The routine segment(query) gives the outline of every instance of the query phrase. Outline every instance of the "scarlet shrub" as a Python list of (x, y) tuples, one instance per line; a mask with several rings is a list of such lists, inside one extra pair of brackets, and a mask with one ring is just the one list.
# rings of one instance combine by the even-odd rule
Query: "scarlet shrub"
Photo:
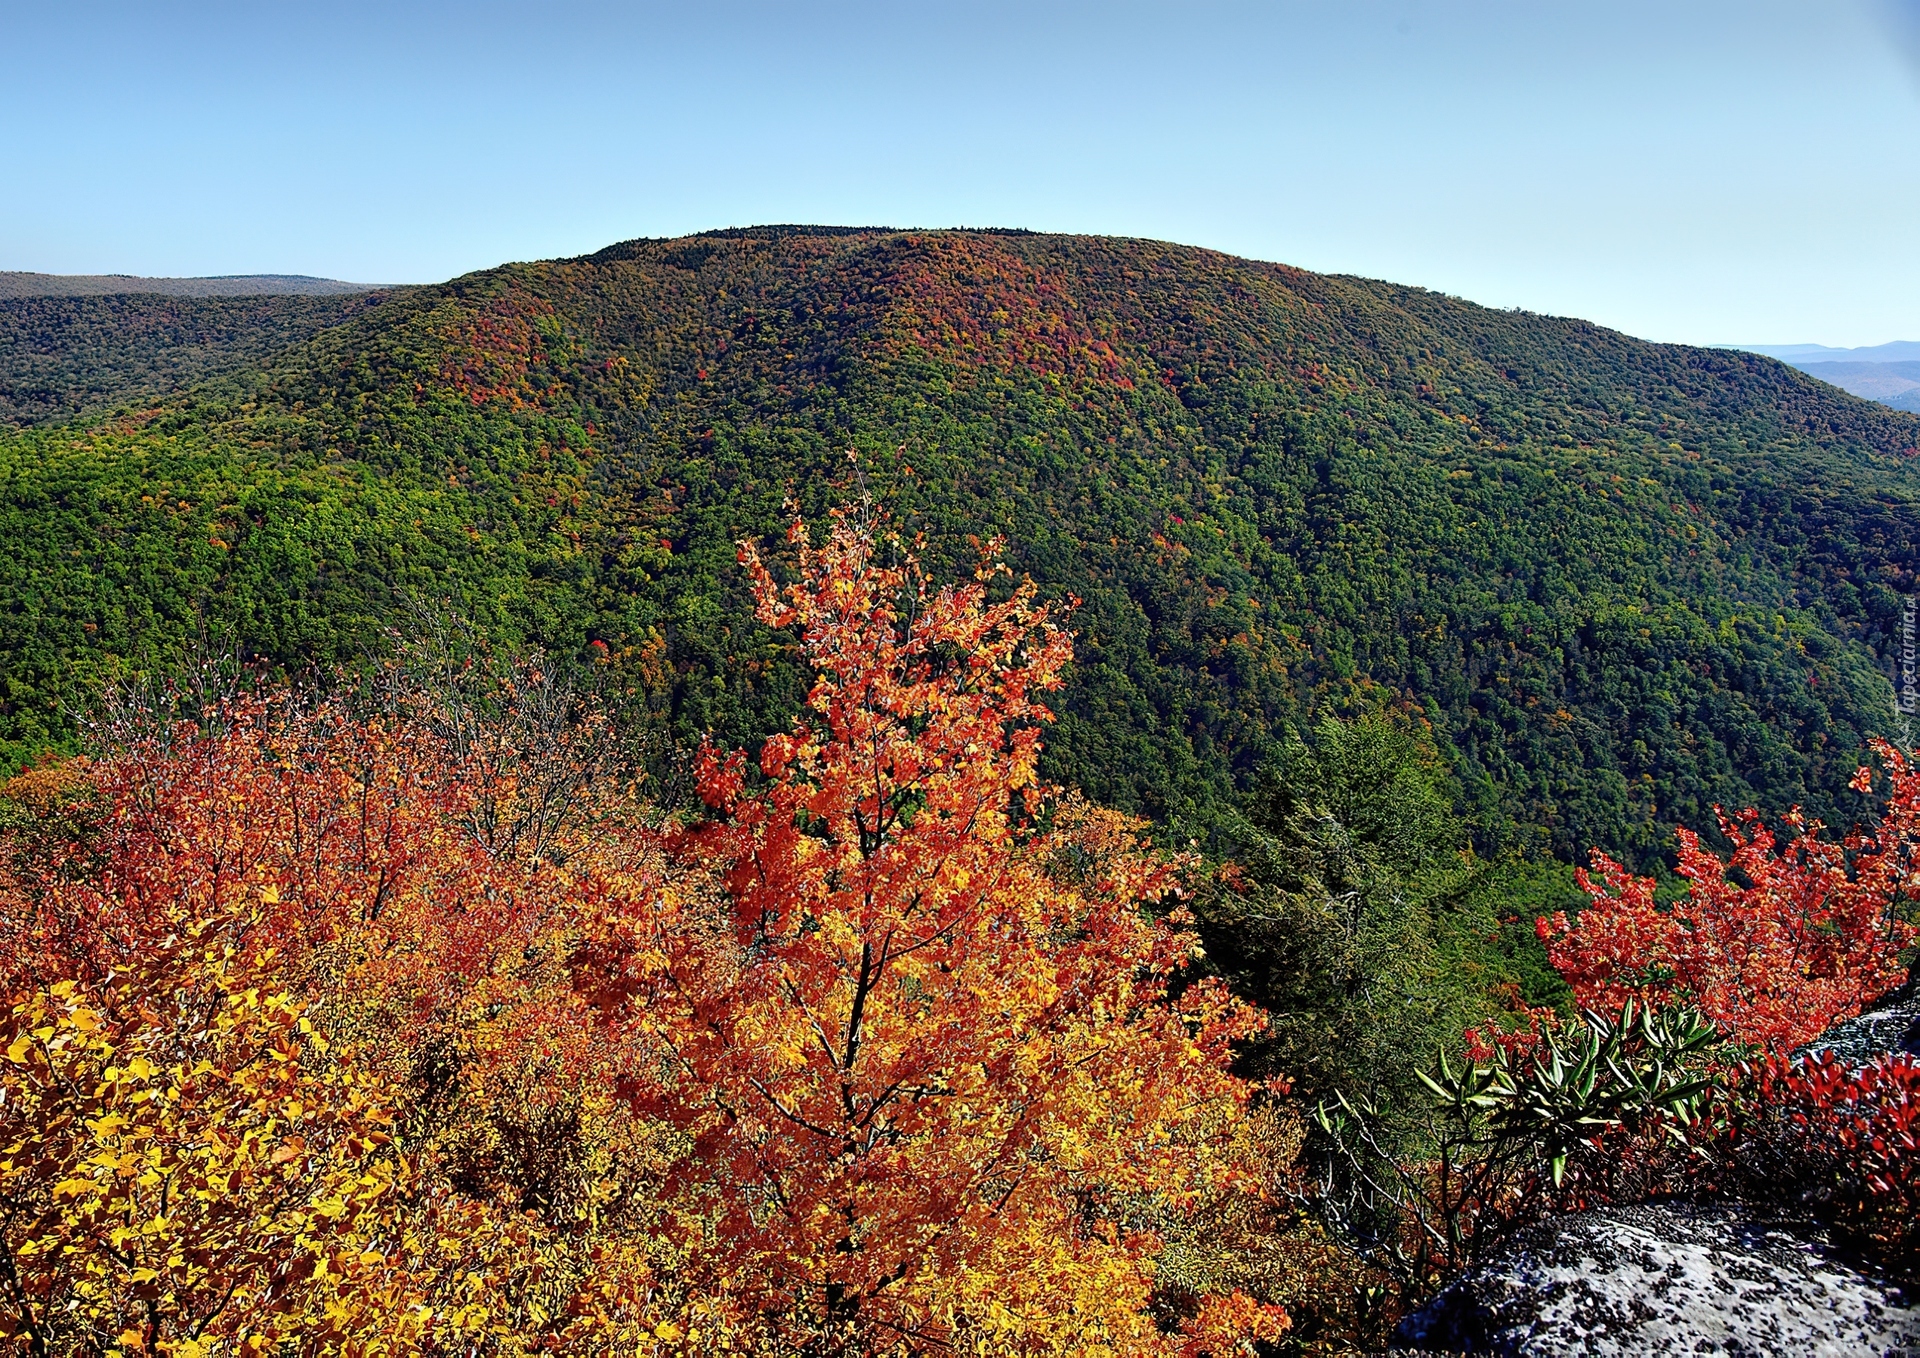
[[(1721, 828), (1734, 850), (1725, 860), (1704, 847), (1695, 833), (1681, 828), (1678, 871), (1689, 887), (1670, 907), (1657, 904), (1653, 879), (1634, 876), (1603, 854), (1593, 856), (1598, 877), (1580, 874), (1594, 904), (1570, 921), (1563, 913), (1538, 922), (1553, 964), (1573, 987), (1582, 1007), (1612, 1010), (1631, 997), (1646, 1005), (1690, 1004), (1727, 1029), (1733, 1038), (1761, 1051), (1790, 1051), (1898, 984), (1904, 976), (1904, 956), (1916, 933), (1899, 908), (1920, 893), (1920, 776), (1899, 749), (1880, 741), (1874, 745), (1890, 789), (1885, 813), (1874, 830), (1827, 840), (1820, 824), (1789, 815), (1790, 837), (1781, 845), (1753, 811), (1722, 819)], [(1862, 767), (1854, 786), (1868, 791), (1872, 773)]]
[[(1777, 1197), (1802, 1194), (1846, 1234), (1911, 1276), (1914, 1270), (1920, 1202), (1920, 1066), (1904, 1056), (1882, 1056), (1861, 1067), (1826, 1052), (1794, 1057), (1793, 1051), (1899, 984), (1916, 931), (1905, 914), (1920, 891), (1920, 774), (1899, 748), (1876, 741), (1888, 801), (1878, 825), (1833, 841), (1796, 813), (1786, 819), (1791, 836), (1781, 845), (1752, 810), (1721, 821), (1734, 852), (1723, 860), (1681, 829), (1679, 871), (1689, 887), (1670, 907), (1656, 903), (1653, 883), (1596, 854), (1597, 881), (1581, 874), (1595, 904), (1572, 921), (1562, 914), (1538, 922), (1553, 961), (1583, 1004), (1684, 1001), (1696, 1005), (1753, 1058), (1722, 1070), (1714, 1100), (1712, 1157), (1729, 1182)], [(1852, 785), (1863, 793), (1875, 786), (1871, 769), (1861, 768)]]
[[(1578, 874), (1594, 903), (1572, 920), (1562, 913), (1537, 921), (1551, 959), (1586, 1012), (1580, 1028), (1538, 1009), (1523, 1030), (1468, 1029), (1468, 1063), (1457, 1074), (1443, 1053), (1438, 1074), (1423, 1077), (1443, 1116), (1426, 1142), (1434, 1158), (1409, 1158), (1383, 1138), (1379, 1111), (1363, 1098), (1344, 1096), (1320, 1109), (1320, 1123), (1337, 1153), (1322, 1196), (1324, 1213), (1423, 1281), (1438, 1281), (1519, 1224), (1549, 1209), (1746, 1184), (1772, 1194), (1811, 1192), (1839, 1225), (1888, 1257), (1912, 1262), (1920, 1067), (1900, 1057), (1855, 1068), (1823, 1055), (1800, 1060), (1789, 1053), (1899, 984), (1915, 933), (1906, 909), (1920, 891), (1920, 775), (1897, 748), (1879, 743), (1889, 801), (1878, 825), (1835, 841), (1794, 812), (1782, 845), (1751, 810), (1720, 824), (1734, 851), (1724, 860), (1682, 828), (1678, 868), (1688, 890), (1669, 905), (1657, 901), (1655, 883), (1596, 853), (1594, 874)], [(1862, 767), (1853, 786), (1871, 791), (1872, 773)]]

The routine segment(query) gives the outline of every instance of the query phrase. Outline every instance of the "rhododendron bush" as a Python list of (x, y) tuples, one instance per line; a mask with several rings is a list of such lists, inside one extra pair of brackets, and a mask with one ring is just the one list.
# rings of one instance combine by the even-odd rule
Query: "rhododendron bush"
[(303, 1352), (1232, 1353), (1286, 1330), (1286, 1313), (1241, 1289), (1203, 1227), (1265, 1192), (1244, 1084), (1227, 1073), (1230, 1049), (1258, 1017), (1190, 968), (1197, 950), (1178, 900), (1188, 865), (1153, 851), (1137, 825), (1037, 783), (1039, 733), (1071, 643), (1027, 585), (993, 593), (994, 573), (937, 588), (865, 512), (840, 517), (820, 548), (795, 524), (787, 568), (741, 549), (764, 622), (792, 633), (817, 675), (803, 721), (757, 753), (699, 752), (700, 812), (662, 818), (607, 759), (606, 726), (534, 667), (424, 680), (400, 669), (332, 698), (275, 689), (200, 703), (188, 719), (137, 710), (108, 726), (91, 757), (32, 769), (8, 787), (0, 884), (0, 1327), (22, 1351), (176, 1354)]

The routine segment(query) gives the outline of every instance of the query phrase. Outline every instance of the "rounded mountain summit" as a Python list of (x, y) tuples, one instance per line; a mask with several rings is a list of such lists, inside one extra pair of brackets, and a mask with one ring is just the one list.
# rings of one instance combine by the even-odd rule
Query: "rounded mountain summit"
[(1757, 354), (1646, 343), (1579, 321), (1487, 309), (1418, 288), (1314, 273), (1159, 242), (1011, 232), (778, 226), (625, 243), (584, 258), (517, 264), (369, 298), (342, 319), (170, 396), (0, 435), (0, 735), (16, 760), (72, 736), (67, 710), (108, 676), (174, 665), (205, 634), (288, 668), (366, 663), (422, 608), (456, 609), (502, 645), (600, 657), (617, 688), (675, 732), (754, 742), (804, 698), (793, 643), (754, 622), (734, 543), (781, 529), (788, 500), (815, 519), (868, 489), (943, 573), (967, 569), (992, 537), (1048, 596), (1075, 599), (1076, 663), (1046, 742), (1049, 776), (1192, 833), (1223, 823), (1274, 747), (1321, 715), (1391, 710), (1430, 727), (1484, 847), (1655, 857), (1674, 823), (1711, 824), (1711, 805), (1805, 808), (1844, 826), (1861, 805), (1845, 786), (1866, 737), (1891, 724), (1887, 662), (1920, 554), (1920, 416), (1877, 407)]

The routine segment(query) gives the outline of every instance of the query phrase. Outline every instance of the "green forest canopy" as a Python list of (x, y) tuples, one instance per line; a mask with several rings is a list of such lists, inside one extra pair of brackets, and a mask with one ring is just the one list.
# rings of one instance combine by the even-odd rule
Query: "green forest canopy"
[(447, 600), (507, 641), (570, 655), (601, 641), (613, 667), (677, 733), (749, 741), (776, 727), (801, 693), (790, 645), (751, 622), (733, 542), (778, 530), (788, 498), (816, 517), (867, 484), (948, 570), (994, 534), (1049, 595), (1078, 597), (1078, 663), (1048, 747), (1051, 776), (1195, 834), (1223, 825), (1276, 747), (1326, 716), (1386, 712), (1425, 726), (1449, 765), (1480, 847), (1579, 856), (1594, 845), (1649, 864), (1676, 824), (1710, 825), (1714, 802), (1853, 819), (1861, 803), (1844, 787), (1867, 736), (1887, 724), (1885, 662), (1902, 592), (1913, 589), (1920, 417), (1878, 408), (1753, 354), (1643, 343), (1583, 322), (1487, 309), (1415, 288), (1313, 273), (1155, 242), (1010, 233), (765, 228), (618, 245), (587, 258), (513, 265), (375, 299), (272, 299), (359, 311), (154, 408), (0, 434), (0, 739), (15, 760), (72, 736), (65, 708), (111, 672), (171, 663), (196, 632), (224, 630), (281, 665), (356, 663), (380, 651), (409, 601)]

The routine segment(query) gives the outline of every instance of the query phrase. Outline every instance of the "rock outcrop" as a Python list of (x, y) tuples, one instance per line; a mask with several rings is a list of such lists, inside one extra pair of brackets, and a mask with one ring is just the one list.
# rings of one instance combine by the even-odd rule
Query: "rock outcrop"
[(1791, 1355), (1920, 1357), (1920, 1309), (1906, 1304), (1896, 1289), (1835, 1257), (1811, 1223), (1764, 1223), (1735, 1206), (1658, 1205), (1594, 1210), (1551, 1219), (1524, 1233), (1499, 1259), (1470, 1272), (1401, 1324), (1398, 1340), (1425, 1351), (1484, 1353), (1535, 1358), (1649, 1358), (1654, 1355)]
[(1853, 1062), (1864, 1063), (1883, 1053), (1902, 1053), (1920, 1057), (1920, 989), (1910, 983), (1900, 991), (1879, 1002), (1858, 1016), (1836, 1024), (1800, 1050), (1807, 1053), (1830, 1051)]
[[(1811, 1219), (1771, 1216), (1752, 1202), (1698, 1206), (1673, 1203), (1601, 1209), (1549, 1219), (1522, 1233), (1498, 1258), (1466, 1274), (1401, 1324), (1399, 1339), (1422, 1350), (1557, 1358), (1654, 1355), (1815, 1355), (1920, 1358), (1920, 1309), (1894, 1287), (1840, 1258)], [(1859, 1063), (1889, 1051), (1920, 1055), (1920, 988), (1913, 984), (1831, 1029), (1801, 1050), (1830, 1052)]]

